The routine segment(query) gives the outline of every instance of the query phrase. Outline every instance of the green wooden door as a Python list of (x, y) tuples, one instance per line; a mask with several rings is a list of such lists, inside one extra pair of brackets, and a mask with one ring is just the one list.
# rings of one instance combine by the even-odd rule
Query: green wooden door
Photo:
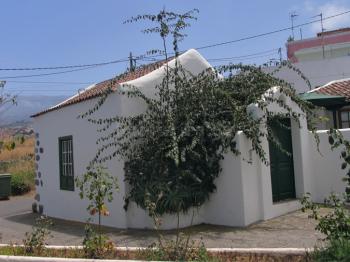
[[(270, 162), (273, 202), (289, 199), (295, 198), (295, 188), (294, 173), (292, 149), (291, 127), (291, 123), (290, 118), (281, 119), (277, 120), (276, 118), (269, 118), (269, 125), (275, 137), (280, 141), (281, 145), (286, 151), (290, 152), (291, 155), (288, 155), (280, 150), (274, 143), (269, 142)], [(281, 123), (280, 125), (278, 121)]]

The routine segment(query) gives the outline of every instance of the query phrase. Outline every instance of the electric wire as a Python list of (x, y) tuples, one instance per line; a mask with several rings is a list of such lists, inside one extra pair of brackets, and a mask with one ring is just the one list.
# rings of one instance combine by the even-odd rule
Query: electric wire
[[(41, 70), (52, 70), (72, 68), (81, 68), (85, 69), (86, 68), (106, 65), (129, 61), (129, 59), (120, 59), (106, 62), (89, 64), (75, 65), (47, 67), (36, 67), (28, 68), (30, 67), (18, 68), (0, 68), (0, 71), (18, 71)], [(274, 34), (292, 29), (292, 27), (287, 27), (279, 29), (272, 31), (263, 33), (249, 36), (228, 41), (197, 47), (195, 49), (199, 50), (211, 48), (224, 45), (235, 43), (239, 42), (253, 39), (269, 35)], [(307, 22), (293, 26), (293, 28), (297, 28), (316, 23), (321, 21), (321, 19), (317, 19), (309, 22)], [(344, 15), (350, 13), (350, 10), (323, 18), (323, 21)], [(142, 58), (135, 58), (138, 60), (146, 59), (151, 59), (155, 57), (163, 56), (164, 55), (158, 54), (159, 55), (145, 56)], [(73, 72), (75, 71), (68, 71), (64, 72), (58, 72), (63, 73)], [(4, 78), (11, 78), (9, 77), (1, 77)], [(29, 75), (24, 77), (30, 77)], [(168, 54), (173, 54), (172, 52)], [(36, 74), (32, 76), (37, 76)], [(16, 76), (12, 77), (15, 78)]]

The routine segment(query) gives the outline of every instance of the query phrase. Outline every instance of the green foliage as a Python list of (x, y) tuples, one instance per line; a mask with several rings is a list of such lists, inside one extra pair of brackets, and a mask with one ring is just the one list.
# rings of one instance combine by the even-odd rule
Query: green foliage
[(91, 216), (98, 214), (98, 233), (95, 232), (93, 228), (88, 225), (85, 230), (85, 237), (83, 243), (86, 255), (93, 258), (101, 256), (105, 253), (106, 249), (109, 250), (110, 244), (107, 237), (102, 233), (101, 226), (101, 216), (108, 216), (109, 212), (106, 206), (106, 202), (113, 202), (113, 193), (119, 190), (118, 182), (117, 178), (109, 174), (105, 168), (101, 166), (90, 167), (87, 173), (83, 175), (82, 179), (76, 178), (76, 184), (80, 191), (80, 198), (87, 198), (90, 202), (87, 208)]
[(107, 171), (107, 169), (101, 166), (97, 167), (93, 167), (89, 170), (83, 175), (82, 179), (76, 178), (76, 184), (80, 191), (79, 195), (81, 199), (86, 198), (90, 201), (90, 203), (87, 208), (87, 209), (92, 216), (98, 213), (99, 217), (99, 225), (101, 215), (106, 216), (110, 215), (106, 206), (106, 202), (113, 202), (113, 193), (119, 189), (117, 178), (111, 175)]
[[(298, 122), (301, 114), (295, 111), (282, 99), (273, 96), (269, 89), (274, 86), (279, 86), (279, 92), (296, 103), (301, 108), (303, 116), (309, 115), (311, 120), (313, 115), (313, 106), (298, 97), (291, 85), (280, 79), (275, 78), (273, 74), (285, 65), (304, 77), (299, 71), (286, 62), (273, 73), (269, 74), (262, 71), (260, 67), (230, 64), (208, 69), (199, 74), (195, 75), (183, 68), (178, 58), (179, 52), (178, 44), (186, 36), (182, 31), (189, 26), (188, 21), (196, 19), (194, 15), (197, 11), (193, 10), (184, 14), (175, 14), (164, 10), (155, 15), (142, 15), (132, 18), (126, 22), (145, 20), (154, 22), (158, 25), (143, 32), (160, 34), (163, 41), (165, 59), (168, 60), (167, 37), (171, 37), (175, 63), (174, 67), (165, 66), (165, 75), (161, 82), (155, 86), (155, 98), (148, 97), (141, 90), (134, 86), (125, 86), (117, 91), (122, 95), (138, 101), (146, 107), (145, 112), (135, 115), (119, 115), (109, 118), (93, 119), (92, 115), (103, 105), (111, 89), (108, 89), (95, 106), (80, 116), (97, 125), (101, 135), (97, 142), (99, 149), (91, 163), (102, 163), (117, 156), (125, 160), (125, 181), (131, 186), (126, 199), (126, 208), (130, 200), (147, 210), (147, 201), (157, 203), (155, 212), (161, 215), (166, 213), (175, 214), (186, 212), (192, 207), (197, 208), (207, 201), (211, 193), (216, 190), (215, 181), (221, 171), (220, 162), (226, 152), (238, 153), (235, 137), (238, 131), (242, 131), (252, 141), (252, 148), (264, 163), (268, 162), (261, 143), (265, 137), (279, 146), (279, 143), (271, 132), (264, 133), (262, 127), (268, 128), (266, 119), (271, 116), (268, 105), (275, 102), (286, 111), (278, 117), (289, 117)], [(255, 118), (250, 109), (255, 104), (263, 113), (263, 117)]]
[(11, 174), (11, 194), (14, 195), (21, 195), (26, 193), (30, 191), (34, 186), (34, 181), (35, 173), (33, 170), (29, 171), (28, 170), (24, 170), (22, 171), (18, 171)]
[(350, 240), (350, 215), (349, 210), (345, 207), (345, 203), (343, 199), (336, 195), (332, 193), (325, 201), (325, 205), (331, 208), (331, 211), (324, 215), (320, 215), (319, 210), (319, 206), (311, 202), (310, 195), (309, 193), (302, 198), (301, 202), (303, 206), (302, 211), (310, 210), (311, 212), (308, 218), (312, 218), (318, 221), (315, 229), (326, 235), (326, 240), (343, 239)]
[(14, 141), (10, 141), (8, 142), (3, 145), (6, 150), (11, 151), (12, 150), (16, 147), (16, 143)]
[(325, 247), (315, 249), (311, 256), (312, 261), (319, 262), (326, 262), (341, 261), (345, 262), (350, 261), (350, 240), (348, 239), (341, 238), (339, 239), (332, 239), (329, 244)]
[[(146, 195), (146, 208), (149, 214), (149, 216), (153, 219), (154, 227), (158, 236), (158, 242), (152, 245), (147, 249), (143, 252), (142, 257), (152, 260), (181, 261), (197, 261), (197, 258), (203, 258), (205, 257), (204, 253), (206, 250), (204, 245), (197, 245), (195, 242), (190, 240), (192, 234), (185, 234), (180, 231), (179, 224), (179, 213), (177, 213), (177, 232), (175, 240), (171, 239), (169, 240), (165, 238), (160, 229), (162, 222), (160, 215), (157, 212), (157, 204), (151, 201), (150, 195)], [(195, 214), (193, 210), (192, 219), (190, 225), (191, 226), (193, 222), (194, 214)], [(205, 260), (198, 260), (201, 261), (207, 261)]]
[(42, 216), (37, 219), (36, 218), (36, 223), (33, 227), (31, 232), (26, 232), (25, 237), (23, 241), (24, 248), (26, 254), (41, 254), (43, 251), (45, 247), (45, 242), (47, 239), (51, 234), (49, 228), (53, 225), (52, 221), (48, 218), (44, 216)]
[(105, 258), (111, 253), (113, 252), (114, 246), (112, 242), (110, 241), (106, 235), (100, 235), (102, 234), (96, 232), (93, 227), (89, 224), (88, 223), (85, 227), (85, 233), (83, 241), (83, 247), (85, 255), (88, 258), (98, 259)]
[[(166, 246), (162, 246), (152, 245), (146, 249), (140, 250), (138, 256), (148, 261), (190, 261), (213, 262), (218, 262), (222, 260), (211, 255), (210, 255), (204, 245), (197, 245), (192, 242), (184, 249), (179, 249), (175, 242), (176, 241), (169, 241)], [(185, 245), (180, 245), (180, 247), (185, 248)]]

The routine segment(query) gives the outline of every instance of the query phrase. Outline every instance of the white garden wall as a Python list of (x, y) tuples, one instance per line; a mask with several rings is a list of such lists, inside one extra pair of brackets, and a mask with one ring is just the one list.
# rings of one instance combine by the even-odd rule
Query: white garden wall
[[(312, 142), (309, 151), (312, 157), (310, 163), (310, 168), (312, 171), (312, 191), (310, 192), (314, 201), (322, 203), (325, 197), (332, 193), (332, 192), (341, 194), (345, 192), (345, 188), (346, 184), (341, 178), (345, 177), (346, 171), (341, 169), (341, 163), (343, 162), (340, 157), (341, 148), (335, 149), (332, 151), (329, 144), (328, 139), (327, 131), (318, 131), (320, 138), (319, 152), (317, 152), (317, 147), (315, 141), (311, 140)], [(350, 141), (350, 129), (340, 129), (341, 133), (343, 134), (344, 138)]]

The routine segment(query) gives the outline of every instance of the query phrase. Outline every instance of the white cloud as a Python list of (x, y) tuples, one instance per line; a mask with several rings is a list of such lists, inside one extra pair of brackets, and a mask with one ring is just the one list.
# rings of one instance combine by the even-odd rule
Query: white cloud
[[(304, 1), (304, 12), (311, 17), (322, 13), (324, 18), (338, 14), (350, 10), (350, 1), (343, 1), (337, 0), (329, 1), (320, 5), (317, 2), (317, 0), (313, 1)], [(350, 13), (337, 17), (324, 20), (324, 26), (325, 30), (332, 30), (344, 27), (350, 27)], [(319, 23), (312, 24), (310, 29), (312, 33), (316, 33), (321, 31), (321, 24)], [(312, 19), (319, 19), (319, 16)]]

